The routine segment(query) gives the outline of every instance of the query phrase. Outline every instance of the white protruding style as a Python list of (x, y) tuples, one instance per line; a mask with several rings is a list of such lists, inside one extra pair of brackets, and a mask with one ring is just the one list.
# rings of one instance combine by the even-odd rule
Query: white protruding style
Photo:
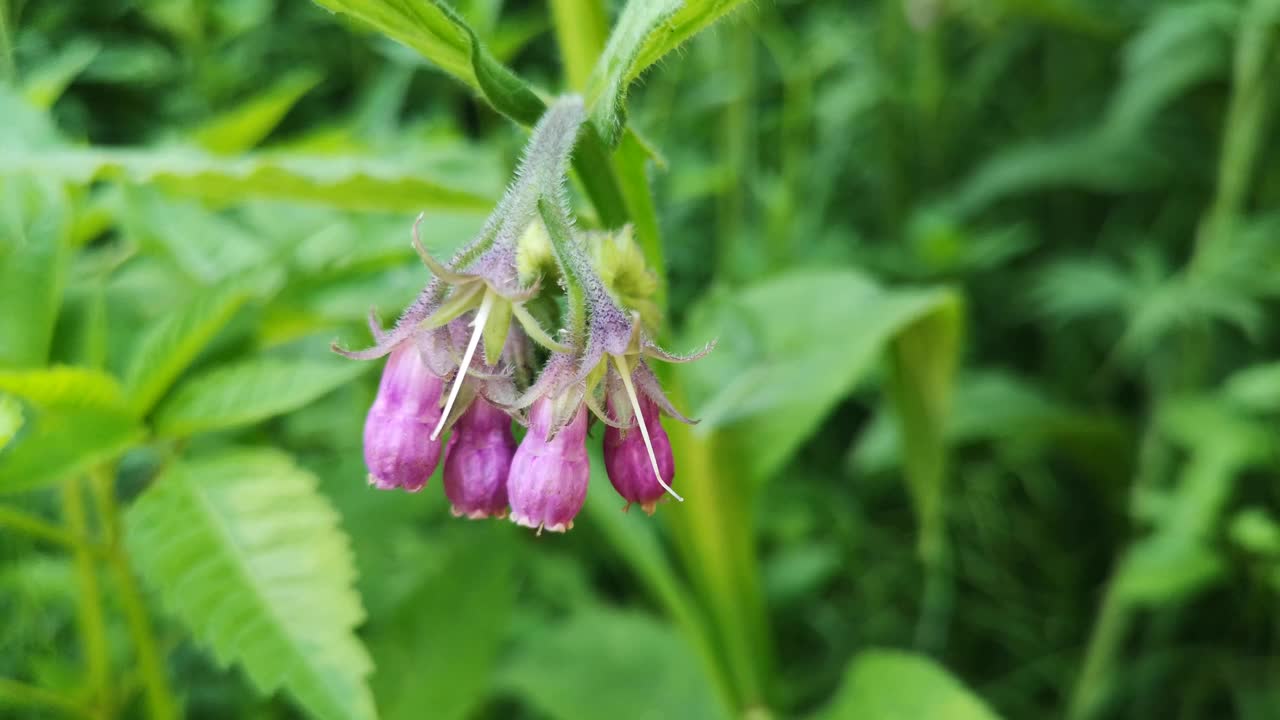
[(447, 401), (439, 421), (431, 436), (431, 441), (437, 441), (450, 415), (451, 410), (470, 365), (494, 302), (494, 293), (486, 289), (476, 315), (472, 322), (474, 329), (458, 370)]
[(631, 371), (624, 357), (620, 355), (613, 355), (614, 361), (618, 368), (644, 442), (657, 481), (662, 488), (679, 502), (685, 501), (662, 479), (653, 447), (631, 378)]

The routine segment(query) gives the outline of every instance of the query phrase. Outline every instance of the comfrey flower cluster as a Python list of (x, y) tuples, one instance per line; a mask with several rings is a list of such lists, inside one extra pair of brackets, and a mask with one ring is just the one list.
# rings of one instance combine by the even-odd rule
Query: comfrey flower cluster
[[(633, 502), (650, 514), (665, 494), (681, 499), (672, 488), (674, 463), (670, 442), (658, 418), (662, 414), (690, 423), (671, 406), (648, 362), (651, 358), (680, 363), (698, 358), (711, 348), (691, 356), (675, 356), (654, 345), (648, 331), (656, 321), (656, 308), (650, 299), (657, 285), (628, 229), (615, 232), (581, 232), (574, 227), (563, 188), (570, 156), (585, 115), (580, 98), (569, 96), (555, 102), (535, 128), (514, 181), (478, 235), (444, 265), (425, 252), (414, 223), (413, 245), (434, 277), (388, 332), (370, 315), (375, 346), (359, 352), (333, 348), (347, 357), (364, 360), (388, 357), (379, 390), (365, 423), (364, 450), (371, 486), (420, 491), (443, 458), (444, 490), (455, 515), (471, 518), (506, 517), (523, 526), (560, 532), (570, 529), (586, 498), (589, 475), (586, 435), (594, 420), (604, 424), (604, 461), (610, 481), (629, 507)], [(514, 439), (512, 421), (528, 427), (522, 442)]]

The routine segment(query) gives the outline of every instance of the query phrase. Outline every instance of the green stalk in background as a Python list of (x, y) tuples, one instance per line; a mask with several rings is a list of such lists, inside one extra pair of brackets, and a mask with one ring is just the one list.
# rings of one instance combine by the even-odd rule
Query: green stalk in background
[[(74, 550), (74, 561), (78, 583), (78, 612), (77, 619), (84, 657), (87, 689), (93, 708), (110, 715), (113, 704), (110, 696), (109, 655), (101, 594), (94, 559), (86, 546)], [(63, 512), (70, 536), (75, 537), (87, 536), (88, 525), (80, 484), (73, 479), (63, 484), (61, 491)]]
[(115, 581), (117, 596), (122, 606), (136, 653), (149, 715), (154, 720), (166, 720), (180, 716), (170, 687), (163, 655), (154, 633), (149, 615), (128, 557), (120, 540), (119, 512), (113, 484), (115, 470), (113, 466), (96, 470), (92, 478), (98, 510), (106, 537), (108, 556), (107, 560)]
[(598, 0), (548, 0), (552, 14), (557, 39), (560, 49), (565, 78), (569, 88), (577, 92), (583, 92), (598, 58), (605, 45), (608, 32), (608, 22), (603, 4)]
[(1226, 116), (1219, 163), (1217, 187), (1213, 202), (1202, 223), (1193, 268), (1227, 244), (1236, 222), (1244, 209), (1259, 149), (1273, 79), (1279, 63), (1276, 58), (1276, 25), (1280, 20), (1280, 4), (1271, 0), (1254, 0), (1242, 13), (1238, 33), (1233, 72), (1232, 92)]
[[(702, 605), (706, 608), (723, 671), (717, 674), (728, 677), (739, 709), (760, 708), (766, 703), (765, 677), (768, 665), (766, 621), (752, 537), (752, 502), (749, 490), (724, 481), (735, 474), (722, 467), (715, 449), (715, 436), (698, 435), (681, 426), (669, 432), (681, 477), (692, 501), (678, 505), (668, 504), (665, 513)], [(626, 130), (609, 164), (603, 166), (598, 160), (609, 155), (589, 124), (575, 152), (575, 168), (604, 225), (614, 227), (631, 221), (646, 259), (658, 276), (659, 288), (655, 300), (665, 313), (667, 278), (660, 228), (648, 180), (649, 153), (634, 134)], [(598, 34), (565, 19), (559, 11), (555, 18), (566, 72), (573, 73), (583, 57), (597, 57), (602, 47)], [(676, 373), (664, 372), (663, 380), (676, 404), (683, 404), (683, 394)], [(621, 219), (597, 198), (613, 198), (615, 187), (623, 199)], [(748, 29), (740, 29), (736, 45), (750, 52), (754, 45)], [(688, 631), (689, 613), (678, 613), (677, 622)], [(741, 145), (748, 137), (746, 125), (735, 136)], [(583, 169), (607, 167), (610, 172), (586, 173)], [(689, 640), (701, 646), (703, 632)], [(564, 1), (565, 6), (585, 3)]]

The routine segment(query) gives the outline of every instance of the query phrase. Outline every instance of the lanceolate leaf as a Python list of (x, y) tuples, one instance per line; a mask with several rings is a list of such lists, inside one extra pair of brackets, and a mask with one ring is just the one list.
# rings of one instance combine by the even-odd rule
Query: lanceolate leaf
[(349, 16), (418, 52), (445, 71), (473, 87), (477, 86), (471, 69), (470, 56), (470, 43), (467, 33), (436, 3), (426, 0), (315, 0), (317, 4), (333, 12)]
[(23, 150), (0, 150), (0, 166), (11, 172), (37, 174), (79, 184), (105, 179), (140, 184), (154, 184), (171, 191), (217, 202), (259, 198), (318, 203), (342, 209), (417, 212), (425, 209), (488, 210), (493, 199), (449, 187), (448, 183), (426, 179), (416, 170), (357, 156), (296, 155), (275, 153), (223, 158), (193, 149), (138, 150), (69, 148), (34, 152)]
[[(691, 328), (690, 337), (719, 337), (719, 346), (706, 359), (679, 368), (693, 397), (703, 401), (692, 408), (702, 421), (695, 432), (721, 428), (724, 439), (751, 461), (744, 464), (758, 480), (768, 477), (813, 430), (835, 404), (860, 382), (900, 335), (922, 319), (939, 312), (947, 316), (944, 324), (957, 322), (955, 294), (945, 289), (886, 289), (862, 274), (849, 270), (792, 272), (743, 291), (712, 306)], [(925, 348), (922, 352), (955, 352), (950, 347)]]
[(118, 456), (143, 440), (144, 429), (126, 413), (89, 409), (70, 409), (47, 412), (28, 422), (21, 435), (0, 453), (0, 493), (27, 491), (49, 486), (85, 471), (97, 464)]
[(244, 301), (244, 295), (237, 287), (230, 286), (206, 291), (162, 317), (144, 333), (134, 351), (125, 373), (125, 381), (129, 403), (136, 413), (143, 414), (150, 410), (180, 374), (228, 321)]
[(65, 366), (54, 366), (37, 370), (0, 371), (0, 391), (11, 393), (41, 408), (62, 408), (75, 407), (122, 410), (124, 403), (120, 383), (114, 376), (98, 370)]
[(355, 18), (399, 42), (415, 50), (447, 72), (479, 92), (498, 111), (525, 125), (533, 125), (545, 106), (540, 98), (518, 77), (493, 57), (481, 44), (478, 37), (461, 16), (446, 3), (436, 0), (315, 0), (319, 5)]
[(202, 147), (212, 152), (224, 154), (232, 154), (247, 151), (255, 146), (273, 130), (295, 104), (321, 80), (320, 76), (313, 72), (299, 72), (285, 77), (258, 95), (236, 105), (234, 109), (205, 121), (191, 136)]
[(603, 53), (597, 62), (587, 86), (587, 103), (591, 117), (608, 145), (616, 145), (624, 119), (626, 90), (633, 77), (629, 73), (646, 40), (661, 26), (668, 22), (682, 6), (681, 0), (631, 0), (625, 7), (616, 24)]
[(165, 435), (181, 435), (245, 425), (301, 407), (372, 368), (371, 364), (346, 361), (326, 360), (301, 362), (258, 358), (217, 368), (192, 378), (179, 386), (159, 408), (154, 420), (157, 433)]
[(649, 35), (642, 48), (632, 61), (626, 78), (629, 83), (668, 53), (739, 6), (746, 4), (744, 0), (685, 0), (681, 9), (668, 21), (662, 23), (657, 32)]
[[(34, 366), (43, 364), (47, 358), (57, 315), (62, 299), (62, 287), (67, 261), (70, 209), (65, 193), (53, 181), (4, 176), (0, 181), (0, 366)], [(8, 168), (0, 160), (0, 171)], [(0, 117), (6, 108), (0, 107)]]
[(294, 465), (287, 456), (268, 450), (240, 450), (211, 459), (175, 463), (136, 502), (126, 515), (126, 543), (143, 577), (205, 648), (222, 664), (237, 663), (264, 692), (285, 689), (312, 717), (336, 720), (364, 720), (376, 716), (365, 678), (372, 668), (367, 653), (352, 631), (365, 614), (353, 586), (355, 572), (347, 539), (339, 527), (337, 514), (316, 488), (316, 478)]

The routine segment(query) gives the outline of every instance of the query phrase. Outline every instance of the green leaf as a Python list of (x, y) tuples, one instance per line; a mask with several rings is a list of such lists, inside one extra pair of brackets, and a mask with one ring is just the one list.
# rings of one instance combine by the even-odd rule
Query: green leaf
[(67, 262), (71, 210), (64, 191), (54, 182), (44, 179), (0, 177), (0, 319), (0, 366), (37, 366), (45, 363), (52, 340), (55, 321), (60, 307)]
[(429, 572), (395, 612), (376, 616), (378, 626), (371, 634), (369, 643), (378, 671), (372, 680), (381, 716), (385, 720), (418, 720), (428, 707), (434, 720), (458, 719), (475, 716), (475, 709), (484, 703), (498, 657), (508, 631), (508, 619), (515, 601), (513, 528), (505, 524), (465, 524), (443, 538), (433, 533), (432, 545), (442, 545), (443, 562)]
[(17, 371), (0, 371), (0, 391), (11, 393), (41, 408), (92, 408), (110, 410), (122, 410), (124, 406), (123, 395), (119, 381), (113, 376), (102, 371), (86, 368), (63, 366), (55, 366), (37, 370)]
[(256, 358), (218, 367), (195, 376), (180, 384), (157, 409), (154, 420), (157, 434), (178, 436), (245, 425), (298, 409), (353, 379), (373, 366), (368, 363), (334, 360), (314, 360), (302, 361), (265, 358)]
[(600, 610), (578, 613), (561, 626), (541, 626), (524, 636), (522, 646), (503, 673), (503, 682), (545, 715), (558, 720), (635, 717), (640, 708), (645, 716), (714, 719), (731, 717), (729, 710), (718, 702), (689, 647), (672, 628), (642, 614)]
[(230, 111), (214, 117), (204, 123), (192, 133), (192, 139), (200, 146), (212, 152), (222, 154), (232, 154), (244, 152), (259, 144), (278, 124), (301, 97), (315, 87), (322, 77), (314, 72), (300, 72), (288, 76), (254, 97), (239, 103)]
[(1259, 412), (1280, 412), (1280, 361), (1253, 366), (1243, 369), (1230, 376), (1226, 382), (1224, 389), (1227, 398), (1242, 408)]
[(217, 202), (230, 202), (253, 198), (285, 200), (313, 203), (350, 210), (416, 212), (427, 209), (489, 210), (493, 199), (451, 187), (451, 183), (424, 178), (420, 171), (358, 156), (305, 155), (276, 152), (230, 158), (219, 157), (194, 149), (135, 150), (99, 149), (53, 149), (37, 153), (22, 149), (0, 150), (0, 167), (11, 173), (29, 173), (80, 184), (106, 179), (137, 184), (154, 184), (169, 191)]
[(416, 51), (448, 73), (474, 88), (478, 88), (471, 63), (471, 50), (468, 32), (459, 26), (440, 4), (429, 0), (315, 0), (317, 4), (331, 11), (349, 16)]
[(17, 399), (7, 395), (0, 394), (0, 452), (4, 449), (23, 425), (24, 417), (21, 405)]
[[(769, 477), (819, 425), (828, 412), (868, 374), (895, 338), (929, 315), (941, 315), (940, 338), (957, 331), (956, 295), (949, 290), (934, 288), (892, 290), (883, 288), (864, 275), (850, 270), (796, 270), (715, 301), (692, 319), (686, 338), (720, 338), (717, 348), (703, 360), (679, 368), (694, 401), (693, 409), (702, 421), (694, 432), (721, 431), (729, 447), (723, 452), (740, 453), (744, 466), (757, 480)], [(956, 348), (939, 346), (933, 352), (954, 352)]]
[(126, 392), (131, 407), (139, 416), (149, 411), (199, 353), (228, 322), (245, 300), (244, 293), (236, 286), (231, 285), (205, 291), (161, 317), (145, 331), (134, 350), (124, 373)]
[(237, 663), (262, 693), (285, 689), (313, 717), (340, 720), (362, 720), (375, 717), (373, 701), (365, 680), (371, 669), (369, 657), (353, 631), (365, 615), (353, 586), (355, 576), (350, 549), (333, 507), (317, 490), (317, 480), (282, 454), (268, 450), (238, 450), (211, 459), (174, 462), (125, 514), (126, 545), (145, 581), (220, 664)]
[(76, 38), (59, 49), (55, 55), (34, 67), (31, 72), (27, 73), (23, 85), (23, 94), (30, 104), (43, 110), (51, 108), (75, 78), (81, 74), (98, 55), (101, 49), (99, 43), (81, 38)]
[(34, 419), (0, 456), (0, 493), (22, 492), (50, 486), (66, 478), (85, 472), (97, 464), (111, 460), (142, 441), (145, 435), (143, 428), (127, 414), (96, 409), (69, 409), (47, 412)]
[(958, 297), (950, 295), (948, 300), (906, 326), (892, 341), (890, 352), (890, 392), (901, 427), (906, 476), (921, 527), (921, 550), (926, 559), (937, 559), (943, 540), (943, 490), (947, 444), (944, 437), (950, 406), (951, 391), (960, 348), (961, 315)]
[(640, 51), (630, 64), (625, 81), (631, 82), (664, 56), (692, 37), (741, 5), (745, 4), (745, 0), (685, 0), (681, 9), (674, 16), (660, 26), (659, 31), (649, 35)]
[(1280, 556), (1280, 524), (1264, 507), (1250, 506), (1236, 513), (1229, 526), (1229, 536), (1236, 545), (1254, 554), (1276, 557)]
[(595, 124), (607, 146), (617, 145), (625, 116), (625, 99), (628, 86), (635, 77), (628, 75), (646, 41), (656, 30), (670, 21), (683, 4), (681, 0), (630, 0), (622, 11), (603, 52), (597, 61), (586, 89), (586, 100), (590, 118)]
[(1134, 544), (1117, 570), (1115, 591), (1125, 600), (1132, 603), (1158, 606), (1171, 603), (1194, 594), (1222, 576), (1226, 565), (1217, 552), (1191, 537), (1165, 533), (1157, 533)]
[(822, 711), (813, 716), (815, 720), (857, 718), (881, 720), (997, 720), (998, 716), (979, 698), (944, 669), (928, 658), (906, 652), (889, 650), (873, 650), (861, 653), (850, 665), (834, 700)]
[(1148, 147), (1128, 137), (1091, 131), (1078, 137), (1013, 144), (992, 155), (959, 186), (959, 191), (938, 211), (959, 218), (968, 217), (1007, 197), (1065, 187), (1085, 189), (1100, 192), (1121, 193), (1153, 185), (1158, 181), (1163, 168), (1162, 159)]
[(456, 78), (476, 90), (498, 111), (518, 122), (527, 125), (535, 124), (545, 105), (527, 84), (493, 57), (482, 45), (477, 35), (447, 3), (436, 0), (314, 0), (320, 5), (330, 10), (351, 16), (418, 52)]

